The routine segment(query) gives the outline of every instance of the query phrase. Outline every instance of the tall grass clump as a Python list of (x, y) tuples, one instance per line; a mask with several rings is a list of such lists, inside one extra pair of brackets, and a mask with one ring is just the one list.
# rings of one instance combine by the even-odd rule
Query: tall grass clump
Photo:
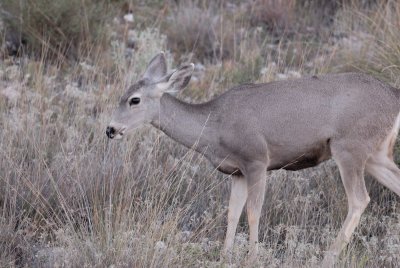
[(113, 13), (108, 0), (92, 1), (68, 0), (41, 0), (37, 1), (25, 0), (21, 1), (7, 0), (3, 0), (1, 4), (2, 10), (8, 15), (4, 17), (6, 30), (14, 35), (26, 40), (27, 52), (37, 55), (41, 55), (43, 51), (47, 51), (45, 56), (55, 56), (62, 55), (71, 58), (76, 58), (87, 54), (89, 50), (93, 48), (93, 43), (98, 42), (103, 42), (105, 33), (105, 26), (110, 17)]
[(171, 12), (166, 22), (165, 31), (168, 38), (168, 45), (172, 52), (179, 54), (191, 53), (195, 59), (205, 62), (216, 62), (235, 57), (240, 43), (242, 42), (244, 37), (240, 30), (243, 25), (242, 8), (239, 6), (231, 10), (227, 9), (225, 5), (221, 2), (207, 1), (200, 2), (194, 1), (181, 1), (171, 8)]
[(398, 87), (400, 83), (400, 34), (398, 30), (400, 23), (400, 2), (389, 0), (378, 2), (369, 9), (365, 9), (354, 3), (346, 7), (338, 14), (337, 23), (337, 27), (338, 31), (344, 33), (347, 37), (339, 43), (341, 50), (341, 56), (345, 58), (344, 65), (339, 65), (343, 69), (348, 70), (350, 69), (372, 74), (377, 77), (389, 82)]
[(295, 6), (296, 1), (292, 0), (257, 0), (251, 7), (250, 18), (250, 22), (254, 25), (263, 26), (269, 31), (278, 34), (282, 34), (283, 32), (291, 30), (290, 28), (294, 25), (293, 22), (294, 18)]
[[(65, 70), (50, 67), (42, 60), (30, 60), (19, 66), (2, 63), (1, 68), (4, 72), (1, 82), (6, 84), (6, 91), (1, 91), (0, 142), (1, 146), (0, 177), (0, 266), (40, 266), (51, 267), (59, 265), (74, 267), (80, 266), (155, 267), (162, 265), (183, 266), (187, 263), (197, 263), (192, 254), (200, 254), (203, 250), (197, 246), (188, 244), (176, 247), (181, 241), (200, 241), (208, 229), (220, 231), (209, 235), (210, 239), (222, 235), (223, 207), (214, 205), (222, 203), (221, 188), (216, 187), (221, 181), (213, 180), (211, 175), (200, 171), (206, 169), (204, 159), (173, 145), (171, 141), (159, 138), (159, 133), (147, 130), (132, 137), (122, 143), (110, 143), (104, 134), (104, 128), (108, 122), (112, 107), (129, 83), (143, 71), (151, 57), (162, 49), (162, 41), (154, 30), (139, 35), (138, 51), (132, 58), (133, 64), (116, 72), (114, 79), (106, 79), (92, 74), (91, 70), (101, 69), (103, 63), (99, 57), (93, 66), (72, 67), (65, 79)], [(219, 244), (210, 242), (210, 259), (216, 261)], [(119, 62), (120, 56), (116, 48), (111, 58)], [(10, 99), (6, 92), (16, 93), (16, 99)], [(77, 83), (78, 79), (85, 79), (87, 83)]]

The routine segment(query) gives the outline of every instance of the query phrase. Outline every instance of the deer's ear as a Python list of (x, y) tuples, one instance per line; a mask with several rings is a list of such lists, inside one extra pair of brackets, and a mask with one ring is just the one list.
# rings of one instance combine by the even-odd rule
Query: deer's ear
[(148, 79), (152, 81), (158, 80), (159, 79), (166, 75), (167, 70), (167, 66), (164, 52), (161, 52), (155, 56), (150, 62), (144, 74), (143, 73), (143, 78)]
[(191, 78), (194, 69), (194, 65), (192, 62), (191, 64), (185, 65), (181, 67), (176, 71), (172, 74), (168, 81), (169, 85), (169, 89), (166, 91), (179, 91), (185, 88), (188, 84)]
[(165, 76), (157, 82), (156, 92), (154, 92), (155, 95), (160, 96), (164, 93), (168, 93), (174, 95), (175, 95), (181, 90), (185, 88), (188, 84), (191, 78), (194, 68), (194, 64), (192, 63), (190, 64), (184, 65), (170, 74), (166, 76)]

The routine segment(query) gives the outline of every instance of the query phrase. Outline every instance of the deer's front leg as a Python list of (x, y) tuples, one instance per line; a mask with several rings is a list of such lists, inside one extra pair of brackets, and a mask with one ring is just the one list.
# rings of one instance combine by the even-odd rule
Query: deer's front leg
[(249, 250), (250, 260), (255, 260), (258, 254), (258, 245), (259, 223), (262, 208), (264, 200), (266, 180), (266, 167), (263, 165), (256, 165), (248, 172), (247, 179), (248, 190), (247, 207), (247, 213), (249, 226), (250, 230), (249, 245)]
[(228, 215), (228, 224), (225, 242), (223, 253), (225, 258), (227, 258), (229, 262), (231, 257), (231, 252), (233, 245), (235, 234), (238, 222), (245, 203), (247, 198), (248, 191), (247, 190), (247, 182), (245, 178), (241, 176), (233, 176), (232, 179), (231, 195), (230, 196)]

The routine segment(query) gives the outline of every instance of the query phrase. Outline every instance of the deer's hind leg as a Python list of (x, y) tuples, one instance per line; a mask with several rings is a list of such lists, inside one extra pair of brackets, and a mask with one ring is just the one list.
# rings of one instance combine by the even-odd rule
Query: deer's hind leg
[(348, 201), (348, 212), (346, 218), (338, 235), (325, 256), (323, 262), (323, 267), (332, 267), (341, 251), (349, 241), (356, 227), (358, 226), (361, 215), (364, 211), (368, 204), (370, 199), (365, 186), (364, 175), (364, 170), (367, 159), (367, 154), (362, 150), (361, 146), (355, 146), (355, 144), (348, 143), (346, 144), (337, 145), (332, 144), (331, 149), (333, 157), (338, 166)]
[(393, 149), (394, 145), (397, 135), (397, 131), (393, 132), (379, 148), (377, 152), (370, 157), (367, 162), (366, 167), (367, 172), (378, 180), (382, 184), (400, 196), (400, 170), (394, 162), (393, 159)]
[(266, 167), (263, 165), (256, 165), (251, 172), (248, 172), (247, 180), (248, 186), (247, 212), (250, 233), (249, 240), (249, 251), (250, 261), (253, 261), (257, 258), (259, 249), (258, 241), (259, 229), (259, 224), (262, 208), (264, 201), (266, 182)]

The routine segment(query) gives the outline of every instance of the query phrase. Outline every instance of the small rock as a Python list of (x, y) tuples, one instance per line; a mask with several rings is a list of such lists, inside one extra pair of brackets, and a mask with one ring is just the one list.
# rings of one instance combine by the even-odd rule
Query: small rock
[(203, 71), (203, 73), (206, 69), (204, 65), (200, 63), (196, 63), (194, 67), (195, 70), (198, 71)]
[(114, 17), (113, 22), (115, 25), (119, 25), (121, 23), (120, 18), (116, 17)]
[(191, 81), (196, 83), (202, 80), (205, 74), (206, 68), (203, 64), (199, 63), (196, 63), (194, 67), (194, 70), (193, 75)]
[(159, 252), (163, 252), (165, 251), (167, 247), (164, 242), (160, 241), (157, 241), (155, 245), (155, 250)]
[(192, 232), (190, 231), (183, 231), (179, 233), (178, 234), (178, 238), (180, 242), (185, 243), (183, 242), (188, 242), (191, 236)]
[(129, 23), (133, 23), (134, 21), (134, 17), (132, 13), (129, 13), (125, 15), (124, 14), (123, 18), (125, 21), (125, 22)]
[(266, 67), (261, 68), (260, 73), (262, 75), (271, 74), (276, 72), (277, 68), (277, 64), (274, 62), (269, 63)]
[(19, 66), (15, 65), (13, 65), (8, 67), (7, 67), (5, 71), (6, 77), (9, 80), (15, 80), (19, 78), (20, 74), (20, 70)]
[(0, 91), (2, 95), (6, 97), (8, 100), (15, 103), (19, 98), (20, 97), (20, 93), (12, 86), (8, 86), (8, 87), (1, 91)]
[(284, 80), (288, 79), (288, 75), (283, 73), (277, 73), (276, 76), (277, 79), (280, 80)]
[(264, 75), (270, 70), (266, 67), (262, 67), (260, 71), (260, 75)]
[(65, 94), (69, 97), (79, 99), (86, 99), (87, 97), (86, 93), (80, 90), (79, 90), (77, 86), (72, 84), (73, 85), (68, 84), (65, 89)]
[(66, 257), (66, 251), (64, 248), (60, 247), (55, 247), (53, 248), (44, 248), (38, 251), (35, 255), (35, 262), (41, 266), (42, 267), (61, 267), (61, 265), (60, 264), (64, 262)]
[(288, 75), (293, 78), (300, 78), (301, 76), (300, 72), (296, 71), (288, 71)]
[(82, 68), (84, 71), (93, 71), (95, 70), (94, 66), (91, 65), (84, 61), (82, 62), (79, 63), (79, 64)]
[(191, 80), (192, 83), (196, 83), (200, 82), (200, 79), (196, 76), (192, 75)]

